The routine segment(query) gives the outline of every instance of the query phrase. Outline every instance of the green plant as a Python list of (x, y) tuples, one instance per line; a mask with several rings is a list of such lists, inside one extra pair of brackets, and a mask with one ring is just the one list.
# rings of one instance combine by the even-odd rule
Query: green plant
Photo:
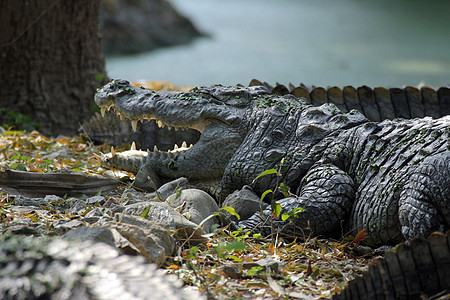
[(31, 161), (31, 158), (25, 155), (19, 154), (21, 153), (17, 153), (8, 159), (11, 161), (15, 160), (18, 161), (13, 163), (8, 167), (13, 170), (15, 170), (16, 169), (22, 171), (27, 171), (27, 163)]
[(30, 117), (21, 113), (6, 109), (7, 108), (0, 108), (0, 119), (2, 123), (1, 126), (6, 129), (13, 128), (20, 130), (32, 131), (35, 130), (41, 126), (41, 124), (32, 122)]
[[(275, 186), (275, 191), (279, 191), (286, 197), (298, 197), (290, 192), (290, 187), (279, 181), (282, 175), (281, 172), (285, 161), (284, 156), (280, 162), (278, 170), (274, 169), (265, 170), (253, 180), (253, 183), (258, 179), (263, 176), (274, 174), (276, 174), (277, 178)], [(277, 218), (280, 216), (281, 210), (281, 206), (275, 199), (275, 194), (272, 189), (267, 189), (262, 195), (260, 199), (260, 204), (269, 193), (273, 195), (270, 203), (272, 212), (274, 217)], [(298, 207), (288, 212), (282, 214), (281, 219), (285, 221), (292, 217), (298, 218), (300, 213), (304, 212), (304, 208)], [(272, 232), (273, 230), (273, 220), (272, 223)]]

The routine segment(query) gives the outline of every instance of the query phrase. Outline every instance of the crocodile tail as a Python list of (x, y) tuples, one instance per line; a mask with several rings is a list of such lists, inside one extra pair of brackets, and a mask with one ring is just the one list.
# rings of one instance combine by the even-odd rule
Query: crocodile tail
[(436, 231), (426, 239), (419, 237), (412, 240), (410, 244), (402, 244), (398, 247), (397, 252), (391, 251), (387, 251), (385, 257), (377, 260), (370, 266), (368, 271), (361, 277), (359, 277), (349, 283), (348, 287), (340, 293), (333, 296), (333, 300), (368, 299), (418, 299), (427, 298), (439, 294), (443, 294), (450, 295), (450, 230), (445, 235)]
[(355, 109), (362, 113), (369, 119), (373, 121), (381, 121), (386, 119), (403, 118), (421, 118), (427, 116), (438, 118), (443, 116), (450, 115), (450, 86), (442, 87), (436, 89), (428, 86), (418, 87), (407, 86), (403, 88), (385, 88), (381, 87), (371, 88), (367, 86), (356, 87), (348, 86), (341, 88), (336, 86), (324, 88), (325, 87), (308, 87), (303, 84), (296, 86), (289, 84), (289, 87), (279, 84), (272, 86), (266, 82), (263, 83), (255, 79), (250, 82), (250, 86), (255, 85), (261, 85), (267, 88), (269, 93), (282, 95), (291, 94), (299, 98), (303, 98), (314, 105), (317, 106), (327, 103), (334, 103), (341, 111), (346, 112)]

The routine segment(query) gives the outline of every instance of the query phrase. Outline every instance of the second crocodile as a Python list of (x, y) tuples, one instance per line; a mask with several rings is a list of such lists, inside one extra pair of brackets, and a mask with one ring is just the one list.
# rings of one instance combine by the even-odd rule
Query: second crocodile
[[(141, 119), (156, 119), (159, 124), (177, 128), (192, 128), (201, 132), (200, 140), (190, 149), (184, 147), (167, 152), (151, 152), (135, 151), (109, 154), (103, 162), (106, 166), (125, 169), (136, 173), (142, 168), (163, 181), (184, 177), (204, 185), (204, 189), (217, 196), (219, 201), (235, 190), (250, 184), (259, 195), (283, 181), (297, 196), (277, 201), (281, 206), (280, 216), (302, 206), (305, 211), (286, 221), (277, 218), (272, 225), (260, 226), (273, 216), (270, 208), (238, 223), (239, 227), (255, 229), (270, 233), (274, 228), (285, 234), (294, 234), (339, 235), (343, 233), (356, 233), (366, 228), (366, 245), (393, 245), (416, 236), (427, 236), (434, 231), (442, 231), (450, 226), (450, 115), (437, 119), (427, 118), (408, 120), (398, 119), (372, 123), (357, 111), (342, 113), (333, 103), (315, 107), (291, 95), (279, 96), (267, 93), (267, 89), (261, 86), (241, 87), (214, 86), (196, 89), (189, 92), (154, 92), (133, 86), (126, 81), (116, 80), (103, 87), (96, 95), (96, 102), (104, 111), (112, 107), (120, 114), (135, 124)], [(273, 168), (282, 173), (264, 176), (254, 182), (255, 178), (264, 171)]]

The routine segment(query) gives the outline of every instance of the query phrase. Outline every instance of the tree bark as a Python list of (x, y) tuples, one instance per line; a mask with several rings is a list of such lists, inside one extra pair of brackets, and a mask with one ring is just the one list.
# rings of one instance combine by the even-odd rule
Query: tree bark
[(30, 116), (32, 121), (41, 124), (39, 131), (46, 135), (76, 135), (80, 123), (90, 116), (90, 106), (94, 107), (93, 98), (96, 88), (102, 85), (106, 79), (104, 64), (98, 33), (98, 14), (99, 0), (79, 0), (75, 1), (53, 0), (33, 0), (27, 1), (1, 0), (0, 7), (0, 107)]

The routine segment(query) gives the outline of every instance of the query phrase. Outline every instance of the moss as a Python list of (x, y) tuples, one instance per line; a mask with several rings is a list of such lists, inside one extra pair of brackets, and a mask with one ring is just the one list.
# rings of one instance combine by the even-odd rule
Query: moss
[(284, 113), (288, 113), (292, 112), (301, 111), (304, 109), (307, 104), (304, 100), (291, 99), (280, 97), (275, 97), (272, 95), (259, 95), (255, 100), (256, 107), (260, 108), (279, 107)]

